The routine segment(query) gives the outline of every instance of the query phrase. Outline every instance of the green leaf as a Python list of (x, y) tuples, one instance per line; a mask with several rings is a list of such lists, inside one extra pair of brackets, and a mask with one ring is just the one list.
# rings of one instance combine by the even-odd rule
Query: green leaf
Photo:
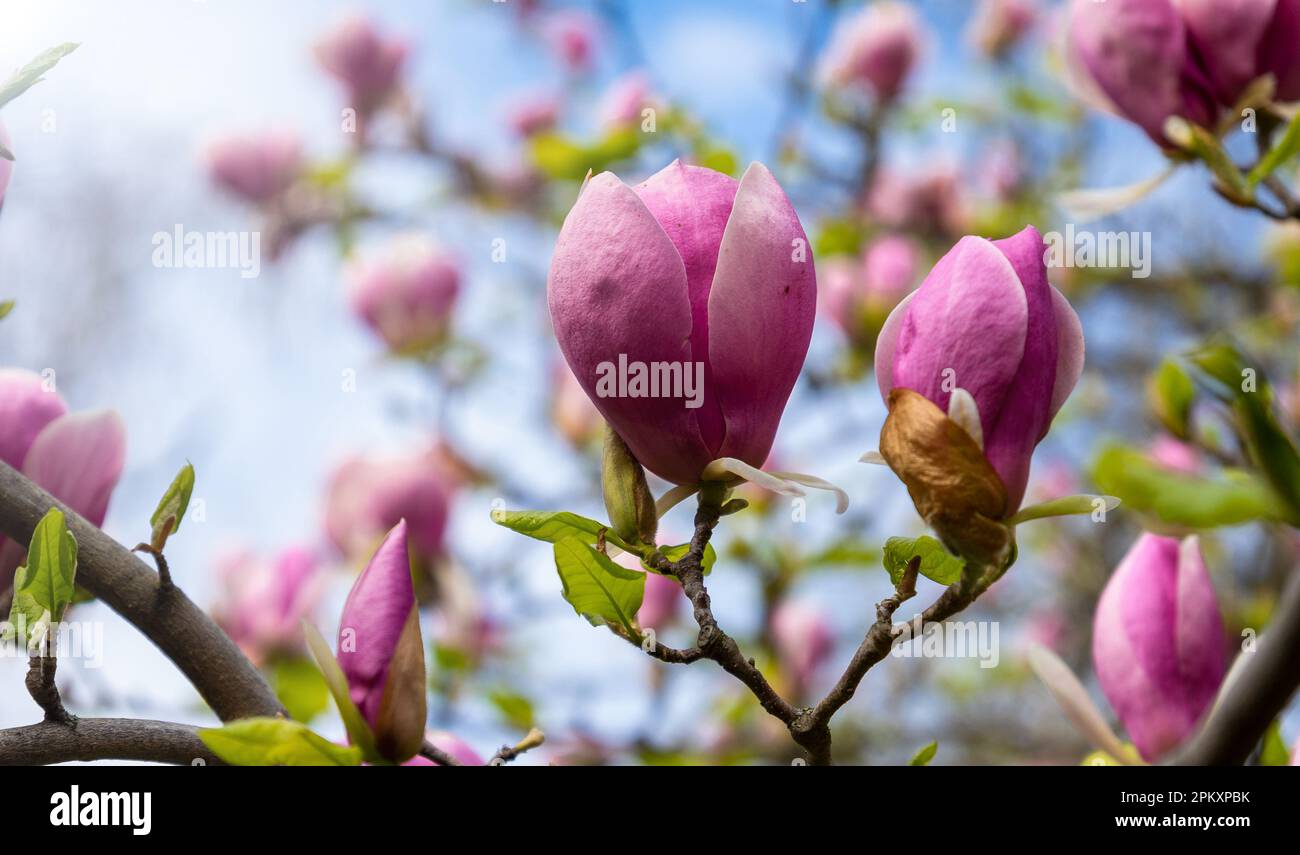
[(18, 70), (4, 83), (0, 85), (0, 108), (41, 80), (43, 75), (51, 69), (65, 56), (78, 47), (77, 43), (64, 43), (43, 52), (30, 62)]
[(226, 763), (239, 766), (356, 766), (361, 764), (361, 751), (355, 747), (340, 746), (317, 734), (300, 722), (282, 718), (259, 717), (237, 720), (218, 728), (205, 728), (198, 731), (199, 737), (209, 749)]
[(346, 678), (328, 644), (315, 626), (304, 618), (302, 626), (307, 645), (320, 670), (330, 694), (334, 699), (352, 744), (360, 749), (362, 758), (373, 761), (378, 758), (373, 735), (369, 725), (351, 699)]
[(1259, 766), (1290, 766), (1290, 753), (1283, 739), (1279, 720), (1274, 720), (1270, 725), (1265, 734), (1259, 758)]
[(821, 566), (841, 566), (860, 567), (874, 564), (880, 560), (880, 549), (854, 538), (844, 538), (834, 542), (821, 551), (808, 556), (803, 562), (804, 569)]
[(935, 538), (923, 535), (917, 538), (890, 537), (884, 545), (883, 562), (895, 586), (901, 582), (904, 570), (914, 556), (922, 556), (918, 573), (942, 585), (951, 585), (960, 579), (965, 563), (961, 558), (953, 555)]
[(1293, 157), (1300, 153), (1300, 114), (1297, 114), (1289, 123), (1281, 139), (1263, 156), (1259, 162), (1247, 175), (1247, 183), (1253, 188)]
[(519, 694), (506, 690), (495, 690), (488, 693), (488, 699), (501, 715), (504, 721), (512, 728), (525, 732), (535, 726), (535, 715), (533, 703), (527, 698)]
[(578, 613), (594, 625), (606, 624), (619, 625), (634, 639), (639, 641), (641, 636), (634, 620), (642, 602), (646, 577), (643, 572), (622, 567), (577, 538), (567, 537), (554, 544), (554, 553), (557, 569), (563, 585), (563, 595)]
[(16, 304), (14, 300), (7, 300), (3, 301), (0, 301), (0, 319), (3, 319), (9, 315), (15, 306)]
[(1191, 378), (1179, 363), (1171, 359), (1165, 359), (1153, 374), (1149, 382), (1149, 396), (1154, 413), (1166, 428), (1177, 437), (1186, 439), (1189, 431), (1189, 417), (1195, 397), (1195, 388)]
[(1121, 503), (1115, 497), (1082, 494), (1058, 498), (1023, 508), (1006, 521), (1011, 525), (1017, 525), (1029, 521), (1044, 518), (1071, 515), (1088, 515), (1097, 510), (1097, 502), (1101, 502), (1106, 511), (1112, 510)]
[(1286, 508), (1266, 482), (1250, 473), (1237, 469), (1224, 469), (1216, 479), (1172, 470), (1154, 462), (1143, 453), (1123, 446), (1113, 445), (1103, 449), (1093, 466), (1092, 478), (1101, 489), (1120, 498), (1127, 507), (1152, 516), (1159, 521), (1172, 526), (1197, 529), (1235, 525), (1261, 519), (1281, 520), (1286, 518)]
[(23, 632), (22, 644), (29, 644), (32, 635), (40, 626), (61, 620), (64, 612), (74, 598), (77, 555), (77, 542), (67, 528), (64, 515), (58, 508), (51, 508), (35, 528), (28, 551), (26, 566), (18, 569), (15, 579), (14, 596), (11, 607), (10, 622), (15, 629), (21, 627)]
[[(658, 551), (671, 562), (676, 562), (686, 555), (690, 548), (690, 542), (680, 545), (659, 547)], [(711, 543), (706, 545), (702, 558), (701, 564), (702, 574), (707, 576), (711, 571), (717, 559), (717, 555)], [(652, 568), (643, 561), (642, 565), (646, 570), (664, 575), (657, 570)]]
[(936, 741), (932, 741), (920, 749), (908, 762), (908, 766), (927, 766), (936, 755), (938, 746)]
[(272, 668), (271, 681), (275, 693), (292, 718), (304, 722), (309, 722), (325, 710), (329, 703), (330, 695), (328, 687), (321, 673), (309, 658), (299, 657), (278, 660)]
[(1178, 146), (1203, 161), (1217, 180), (1218, 189), (1235, 202), (1248, 204), (1254, 199), (1254, 186), (1250, 185), (1227, 153), (1219, 139), (1211, 131), (1177, 116), (1166, 119), (1164, 127), (1165, 136)]
[(1273, 395), (1267, 379), (1230, 344), (1215, 343), (1193, 354), (1190, 359), (1213, 381), (1218, 395), (1230, 404), (1251, 458), (1275, 492), (1290, 508), (1289, 520), (1300, 525), (1300, 452), (1280, 424), (1273, 410)]
[(189, 503), (195, 482), (195, 472), (192, 464), (187, 462), (177, 474), (163, 496), (150, 520), (152, 531), (151, 543), (154, 548), (161, 551), (170, 535), (178, 531)]
[(624, 542), (606, 524), (568, 512), (492, 510), (491, 517), (493, 521), (516, 532), (535, 539), (555, 544), (566, 538), (575, 538), (589, 545), (596, 544), (602, 532), (606, 541), (623, 550), (640, 554), (640, 550), (634, 549)]

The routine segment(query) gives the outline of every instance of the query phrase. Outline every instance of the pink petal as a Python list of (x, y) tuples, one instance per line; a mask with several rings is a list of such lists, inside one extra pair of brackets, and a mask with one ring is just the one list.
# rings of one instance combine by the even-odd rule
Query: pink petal
[(55, 392), (46, 389), (44, 380), (35, 373), (18, 369), (0, 369), (0, 460), (20, 470), (34, 439), (49, 423), (67, 412), (67, 406)]
[(991, 431), (1024, 356), (1029, 310), (1025, 290), (1007, 258), (990, 241), (970, 236), (963, 238), (938, 262), (909, 302), (893, 348), (892, 385), (909, 388), (924, 395), (946, 412), (951, 389), (958, 386), (971, 393), (979, 408), (986, 437)]
[(694, 358), (704, 360), (704, 402), (696, 412), (704, 444), (716, 453), (721, 447), (726, 430), (717, 395), (709, 394), (714, 387), (709, 359), (709, 295), (713, 284), (724, 233), (736, 199), (738, 184), (733, 178), (710, 169), (683, 165), (678, 160), (635, 188), (636, 193), (673, 243), (685, 266), (692, 317), (691, 347)]
[(796, 213), (770, 171), (760, 163), (752, 163), (743, 176), (723, 238), (708, 306), (710, 332), (709, 357), (728, 434), (719, 456), (735, 457), (754, 466), (761, 466), (768, 456), (783, 410), (806, 357), (816, 311), (816, 278), (810, 245)]
[(1277, 0), (1178, 0), (1178, 9), (1187, 29), (1189, 40), (1196, 50), (1206, 70), (1216, 97), (1225, 105), (1233, 105), (1246, 85), (1259, 75), (1256, 62), (1257, 49), (1277, 6)]
[(1054, 417), (1068, 398), (1082, 373), (1085, 359), (1085, 341), (1080, 320), (1067, 299), (1056, 289), (1052, 287), (1051, 292), (1058, 336), (1057, 365), (1051, 399), (1050, 416)]
[(392, 529), (354, 584), (345, 603), (340, 621), (338, 661), (348, 681), (351, 697), (366, 720), (374, 724), (381, 706), (389, 665), (403, 628), (415, 603), (408, 552), (406, 523), (402, 520)]
[(109, 501), (125, 464), (125, 428), (118, 414), (110, 409), (63, 415), (48, 424), (32, 444), (23, 466), (23, 473), (93, 525), (102, 526)]
[(692, 319), (687, 272), (674, 244), (637, 195), (609, 172), (592, 178), (560, 229), (548, 280), (548, 304), (557, 339), (573, 374), (601, 413), (627, 443), (643, 466), (677, 484), (695, 483), (703, 467), (715, 456), (702, 440), (695, 412), (676, 397), (602, 397), (596, 392), (602, 362), (617, 366), (620, 354), (630, 361), (688, 363), (692, 360)]

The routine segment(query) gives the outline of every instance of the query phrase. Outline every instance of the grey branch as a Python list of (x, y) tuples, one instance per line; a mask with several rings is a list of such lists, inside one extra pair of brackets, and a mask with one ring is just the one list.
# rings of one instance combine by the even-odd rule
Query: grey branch
[[(77, 582), (134, 625), (177, 665), (221, 720), (286, 713), (259, 672), (215, 623), (178, 588), (161, 589), (158, 575), (124, 547), (54, 499), (49, 494), (9, 466), (0, 461), (0, 532), (20, 543), (28, 543), (38, 522), (53, 505), (65, 510), (68, 526), (79, 543)], [(0, 586), (7, 588), (11, 580), (4, 580)], [(0, 762), (7, 759), (0, 750)]]
[(198, 737), (196, 728), (188, 725), (148, 720), (101, 718), (83, 718), (70, 725), (48, 721), (28, 726), (0, 730), (0, 765), (39, 765), (73, 761), (124, 760), (190, 765), (200, 761), (204, 764), (218, 765), (222, 762), (211, 753)]

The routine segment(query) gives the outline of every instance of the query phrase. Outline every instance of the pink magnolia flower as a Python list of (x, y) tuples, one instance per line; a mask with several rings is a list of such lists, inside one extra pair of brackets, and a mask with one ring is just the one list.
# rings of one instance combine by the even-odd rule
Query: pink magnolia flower
[(67, 412), (67, 406), (58, 394), (47, 387), (46, 383), (38, 374), (20, 369), (0, 368), (0, 459), (14, 468), (21, 469), (29, 449), (39, 433), (51, 422)]
[(413, 455), (388, 458), (355, 457), (347, 460), (336, 470), (328, 485), (324, 524), (328, 538), (342, 554), (354, 559), (369, 554), (381, 537), (400, 521), (405, 521), (404, 529), (417, 556), (427, 560), (441, 555), (451, 498), (459, 484), (459, 475), (449, 466), (445, 455), (435, 449)]
[(389, 39), (381, 35), (370, 20), (361, 16), (353, 16), (345, 19), (324, 35), (315, 47), (316, 56), (322, 68), (341, 82), (346, 89), (349, 103), (364, 115), (371, 112), (397, 91), (409, 47), (404, 40), (396, 38)]
[(1012, 237), (995, 241), (966, 236), (938, 262), (919, 288), (896, 306), (883, 327), (877, 343), (875, 366), (880, 389), (887, 402), (892, 388), (903, 387), (919, 392), (947, 414), (954, 389), (965, 389), (977, 409), (984, 455), (1001, 481), (1008, 498), (1004, 516), (1015, 512), (1023, 498), (1033, 451), (1078, 380), (1083, 366), (1084, 346), (1081, 324), (1066, 299), (1047, 282), (1042, 235), (1031, 225)]
[[(13, 162), (0, 156), (0, 207), (2, 207), (6, 190), (13, 170)], [(3, 123), (0, 123), (0, 144), (6, 148), (11, 150), (11, 140)]]
[(893, 170), (881, 170), (869, 190), (866, 201), (867, 212), (882, 224), (891, 228), (945, 234), (955, 234), (961, 231), (967, 218), (961, 178), (956, 167), (949, 164), (939, 164), (916, 173), (908, 174)]
[(853, 86), (869, 90), (881, 101), (892, 101), (899, 93), (921, 54), (923, 38), (922, 28), (913, 9), (906, 4), (892, 0), (880, 0), (869, 4), (838, 27), (822, 64), (822, 77), (831, 84), (838, 86)]
[(312, 614), (321, 599), (324, 581), (315, 554), (305, 548), (294, 547), (283, 550), (271, 560), (264, 559), (247, 550), (239, 550), (221, 557), (216, 564), (223, 594), (213, 609), (213, 618), (253, 661), (263, 662), (278, 652), (292, 652), (301, 646), (301, 621)]
[(1160, 435), (1151, 445), (1149, 452), (1151, 459), (1165, 467), (1189, 474), (1198, 474), (1201, 470), (1202, 464), (1200, 455), (1195, 447), (1168, 436)]
[(805, 688), (809, 685), (816, 672), (832, 652), (834, 645), (834, 635), (827, 620), (820, 610), (809, 604), (797, 601), (785, 601), (778, 606), (771, 617), (770, 629), (779, 660), (798, 686)]
[[(720, 457), (737, 458), (750, 466), (760, 466), (770, 450), (784, 407), (806, 356), (815, 312), (816, 283), (807, 237), (792, 206), (766, 166), (752, 163), (739, 183), (722, 173), (675, 162), (642, 184), (630, 189), (609, 172), (591, 179), (566, 219), (558, 239), (548, 278), (548, 302), (557, 340), (574, 375), (605, 418), (647, 469), (682, 486), (698, 483), (707, 464)], [(697, 402), (679, 397), (620, 396), (609, 388), (609, 369), (621, 363), (673, 364), (693, 373), (697, 365), (703, 380), (703, 396)]]
[(599, 36), (599, 26), (591, 15), (575, 9), (565, 9), (548, 14), (542, 25), (544, 37), (556, 56), (569, 71), (576, 73), (585, 73), (591, 69)]
[(1190, 736), (1215, 697), (1225, 673), (1225, 639), (1219, 607), (1195, 537), (1183, 541), (1144, 533), (1117, 567), (1099, 599), (1093, 627), (1093, 663), (1102, 690), (1144, 759), (1156, 760)]
[(353, 312), (396, 353), (411, 353), (431, 346), (445, 336), (460, 287), (459, 267), (450, 255), (429, 238), (418, 234), (404, 234), (394, 238), (382, 252), (363, 256), (349, 264), (345, 274), (349, 282), (349, 298)]
[(206, 157), (209, 172), (214, 182), (242, 199), (256, 203), (264, 203), (284, 192), (296, 179), (303, 165), (301, 146), (298, 136), (291, 132), (282, 131), (259, 135), (229, 135), (213, 141), (207, 148)]
[(966, 31), (969, 42), (982, 54), (989, 57), (1001, 57), (1010, 51), (1036, 22), (1041, 12), (1041, 6), (1038, 0), (980, 0), (970, 20)]
[(515, 135), (526, 138), (550, 130), (556, 125), (560, 113), (561, 101), (555, 94), (547, 92), (528, 93), (510, 106), (506, 118), (507, 124)]
[(338, 661), (348, 684), (350, 698), (373, 731), (380, 755), (397, 763), (413, 756), (422, 744), (425, 715), (425, 675), (423, 651), (408, 552), (406, 523), (402, 520), (388, 534), (350, 591), (341, 615), (338, 645)]
[[(109, 502), (125, 463), (125, 429), (117, 412), (102, 410), (68, 414), (64, 402), (52, 391), (47, 390), (39, 376), (25, 371), (0, 369), (0, 460), (14, 467), (93, 525), (102, 526)], [(0, 580), (7, 580), (22, 561), (26, 545), (0, 539)]]
[(1300, 97), (1300, 0), (1109, 0), (1103, 4), (1087, 0), (1072, 0), (1069, 10), (1066, 52), (1072, 83), (1087, 100), (1140, 126), (1155, 142), (1164, 144), (1164, 122), (1170, 116), (1179, 116), (1206, 127), (1213, 127), (1223, 109), (1234, 105), (1250, 82), (1266, 73), (1274, 75), (1278, 100), (1286, 102)]
[(601, 125), (607, 128), (611, 128), (641, 124), (644, 109), (659, 107), (658, 99), (652, 89), (648, 75), (643, 71), (634, 71), (624, 75), (611, 84), (601, 98), (597, 111)]

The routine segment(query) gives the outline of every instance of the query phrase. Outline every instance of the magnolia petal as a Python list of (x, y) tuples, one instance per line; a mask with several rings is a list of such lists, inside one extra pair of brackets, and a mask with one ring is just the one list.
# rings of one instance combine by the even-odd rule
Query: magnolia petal
[(635, 192), (608, 171), (592, 178), (566, 219), (558, 237), (548, 276), (548, 303), (557, 341), (573, 375), (608, 423), (617, 431), (644, 467), (674, 483), (697, 483), (699, 471), (715, 454), (701, 440), (696, 413), (678, 398), (621, 396), (600, 382), (622, 358), (628, 362), (686, 364), (704, 355), (691, 353), (692, 320), (686, 269), (671, 240)]
[(1051, 500), (1023, 508), (1006, 521), (1011, 525), (1015, 525), (1032, 520), (1058, 516), (1092, 514), (1097, 508), (1097, 502), (1101, 501), (1106, 513), (1120, 506), (1121, 501), (1118, 497), (1092, 494), (1079, 494)]
[(836, 496), (836, 514), (843, 514), (849, 506), (849, 499), (847, 493), (839, 487), (829, 482), (815, 476), (799, 473), (779, 471), (770, 473), (779, 478), (809, 487), (833, 492)]
[(726, 438), (718, 453), (760, 465), (766, 460), (786, 404), (806, 358), (816, 311), (816, 281), (812, 250), (796, 212), (770, 171), (760, 163), (752, 163), (742, 177), (722, 240), (707, 307), (709, 323), (708, 357), (726, 425)]
[(978, 405), (969, 392), (962, 388), (958, 387), (953, 390), (949, 400), (948, 418), (956, 423), (968, 433), (980, 449), (984, 449), (984, 441), (983, 432)]
[(657, 517), (661, 518), (670, 510), (678, 504), (696, 493), (699, 489), (699, 485), (679, 485), (672, 488), (662, 495), (656, 502), (656, 511)]
[(702, 480), (711, 481), (728, 481), (733, 476), (782, 495), (800, 497), (807, 494), (796, 484), (763, 471), (735, 458), (720, 458), (711, 462), (704, 470)]
[(1134, 204), (1152, 192), (1169, 179), (1179, 164), (1171, 163), (1158, 174), (1133, 184), (1110, 188), (1080, 189), (1063, 192), (1057, 195), (1056, 204), (1075, 223), (1084, 223), (1116, 213)]
[(918, 292), (913, 291), (897, 304), (887, 317), (878, 336), (874, 358), (874, 368), (878, 385), (883, 399), (887, 400), (893, 385), (893, 371), (894, 355), (908, 307)]
[(1110, 727), (1078, 679), (1060, 657), (1042, 645), (1034, 643), (1029, 646), (1028, 661), (1031, 668), (1048, 689), (1074, 726), (1094, 747), (1127, 764), (1134, 765), (1142, 764), (1141, 760), (1134, 757)]
[(887, 466), (888, 462), (882, 454), (877, 450), (871, 450), (866, 452), (859, 458), (859, 462), (876, 465), (883, 465)]
[(1085, 360), (1085, 341), (1082, 326), (1077, 314), (1064, 295), (1052, 286), (1051, 294), (1058, 338), (1057, 365), (1048, 420), (1054, 417), (1068, 398), (1081, 376)]

